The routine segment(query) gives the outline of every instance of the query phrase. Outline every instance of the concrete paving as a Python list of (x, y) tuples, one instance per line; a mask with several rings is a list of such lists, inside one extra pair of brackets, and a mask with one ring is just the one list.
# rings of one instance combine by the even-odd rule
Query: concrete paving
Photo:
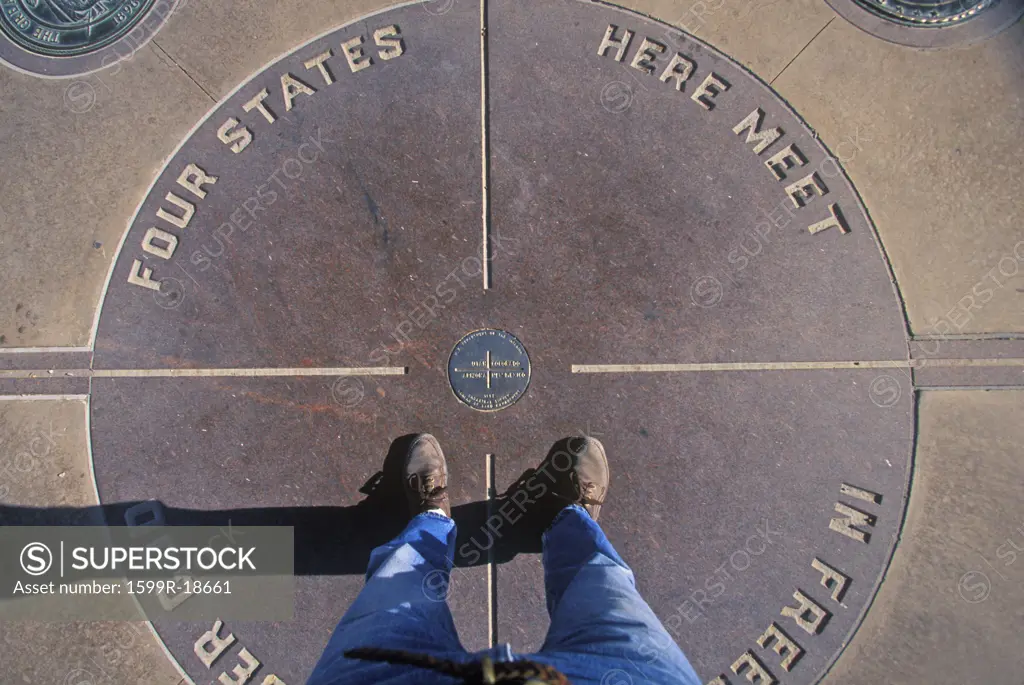
[[(1004, 184), (1016, 173), (1024, 146), (1019, 135), (1024, 114), (1024, 95), (1016, 85), (1024, 78), (1024, 22), (987, 41), (964, 49), (920, 51), (879, 41), (838, 18), (775, 80), (774, 85), (812, 125), (848, 171), (873, 216), (903, 294), (912, 331), (918, 335), (947, 336), (1020, 332), (1024, 327), (1024, 244), (1014, 221), (1024, 210), (1021, 194)], [(938, 74), (955, 88), (938, 88), (933, 77)]]
[(897, 548), (888, 573), (861, 628), (824, 682), (857, 685), (861, 683), (919, 683), (1012, 682), (1024, 665), (1024, 654), (1015, 646), (1024, 630), (1024, 557), (1024, 519), (1020, 507), (1019, 484), (1024, 476), (1020, 450), (1024, 435), (1020, 419), (1024, 410), (1024, 393), (1017, 391), (923, 391), (919, 401), (920, 422), (913, 491), (903, 531), (903, 541)]
[(746, 2), (742, 0), (684, 0), (680, 2), (665, 0), (637, 0), (622, 5), (649, 15), (710, 43), (741, 63), (765, 81), (771, 83), (791, 64), (805, 46), (809, 45), (836, 16), (827, 3), (814, 0), (788, 0), (784, 2)]
[[(857, 29), (816, 0), (751, 3), (738, 0), (642, 0), (628, 7), (686, 30), (738, 61), (786, 99), (848, 173), (877, 230), (895, 278), (913, 339), (908, 355), (885, 354), (893, 369), (862, 373), (871, 411), (916, 406), (917, 441), (903, 526), (891, 560), (868, 610), (821, 680), (830, 683), (1003, 682), (1022, 667), (1017, 636), (1023, 632), (1019, 567), (1024, 507), (1013, 489), (1019, 484), (1022, 398), (1024, 243), (1016, 222), (1024, 211), (1016, 180), (1023, 154), (1024, 23), (969, 48), (925, 51), (888, 44)], [(0, 284), (8, 295), (0, 312), (0, 348), (76, 348), (78, 352), (0, 354), (0, 503), (17, 505), (86, 507), (97, 503), (86, 418), (93, 328), (109, 270), (135, 211), (177, 147), (213, 106), (262, 67), (331, 28), (387, 5), (375, 0), (259, 3), (236, 6), (190, 0), (171, 16), (154, 39), (111, 68), (71, 79), (51, 80), (0, 69), (0, 250)], [(0, 670), (29, 683), (187, 683), (146, 624), (0, 624)], [(3, 376), (27, 369), (42, 370), (41, 380)], [(452, 12), (451, 0), (438, 0), (423, 11)], [(81, 373), (54, 380), (48, 370), (80, 369)], [(65, 396), (61, 399), (25, 399), (24, 393)], [(728, 601), (744, 601), (733, 587)]]
[(152, 43), (110, 69), (71, 80), (46, 80), (0, 68), (0, 110), (5, 126), (0, 155), (9, 162), (0, 173), (0, 265), (6, 297), (0, 316), (0, 345), (8, 347), (87, 346), (102, 288), (129, 218), (162, 162), (212, 102), (173, 62)]
[[(29, 685), (108, 683), (120, 685), (179, 685), (183, 676), (168, 658), (146, 622), (0, 622), (0, 667), (8, 682)], [(70, 400), (6, 400), (0, 402), (0, 502), (22, 506), (82, 508), (98, 504), (87, 445), (87, 404), (84, 399)]]

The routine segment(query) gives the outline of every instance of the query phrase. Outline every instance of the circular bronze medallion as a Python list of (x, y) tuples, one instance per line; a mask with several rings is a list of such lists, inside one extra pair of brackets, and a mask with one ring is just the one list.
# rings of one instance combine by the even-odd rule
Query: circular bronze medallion
[(915, 25), (950, 25), (973, 18), (981, 11), (996, 4), (997, 0), (929, 0), (925, 1), (889, 0), (856, 0), (860, 5), (877, 14), (890, 20)]
[(98, 50), (127, 34), (148, 11), (156, 0), (0, 0), (0, 26), (7, 37), (26, 50), (38, 54), (52, 56), (77, 56)]
[(452, 351), (448, 365), (448, 377), (455, 396), (463, 403), (478, 411), (497, 411), (511, 406), (525, 393), (530, 381), (531, 369), (527, 351), (519, 340), (508, 332), (496, 329), (482, 329), (471, 333), (462, 338)]
[(993, 36), (1012, 25), (1024, 14), (1024, 0), (828, 0), (828, 4), (841, 16), (859, 28), (881, 39), (902, 45), (923, 48), (940, 48), (970, 45)]

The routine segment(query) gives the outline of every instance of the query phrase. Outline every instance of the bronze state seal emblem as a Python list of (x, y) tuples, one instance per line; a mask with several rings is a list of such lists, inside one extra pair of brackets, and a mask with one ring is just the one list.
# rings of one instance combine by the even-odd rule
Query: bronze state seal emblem
[(60, 57), (78, 56), (98, 50), (126, 35), (151, 8), (155, 0), (0, 0), (0, 28), (9, 39), (22, 48), (35, 54)]

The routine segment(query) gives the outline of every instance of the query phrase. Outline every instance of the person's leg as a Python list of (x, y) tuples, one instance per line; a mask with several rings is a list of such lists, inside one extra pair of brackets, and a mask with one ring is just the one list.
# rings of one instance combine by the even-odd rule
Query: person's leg
[[(596, 522), (608, 491), (610, 476), (607, 457), (600, 442), (592, 438), (569, 438), (557, 443), (524, 487), (529, 492), (539, 492), (535, 509), (549, 524), (542, 536), (547, 606), (552, 625), (536, 660), (553, 666), (565, 673), (575, 685), (621, 682), (698, 685), (697, 677), (685, 656), (636, 589), (633, 573), (612, 546)], [(619, 676), (616, 680), (616, 670), (629, 676)]]
[(441, 655), (446, 652), (464, 653), (446, 599), (448, 576), (452, 567), (456, 535), (455, 523), (445, 515), (428, 512), (414, 517), (403, 532), (392, 541), (372, 551), (368, 567), (366, 585), (338, 624), (309, 680), (308, 685), (387, 683), (390, 677), (409, 677), (408, 667), (395, 667), (386, 664), (346, 659), (343, 652), (358, 647), (375, 647)]
[(363, 685), (406, 682), (414, 669), (419, 683), (435, 682), (433, 675), (413, 668), (345, 658), (343, 652), (359, 647), (368, 647), (424, 653), (443, 658), (460, 658), (466, 655), (458, 637), (451, 613), (446, 602), (449, 577), (454, 558), (456, 535), (447, 495), (447, 471), (439, 445), (430, 435), (423, 435), (414, 440), (406, 460), (404, 476), (409, 509), (413, 517), (403, 532), (392, 541), (372, 550), (366, 575), (366, 584), (339, 623), (306, 685)]
[[(616, 671), (625, 672), (635, 685), (646, 682), (697, 685), (699, 681), (690, 663), (636, 588), (632, 571), (616, 552), (599, 526), (581, 506), (573, 505), (563, 509), (543, 538), (543, 556), (547, 602), (552, 624), (537, 659), (561, 669), (575, 684), (609, 682), (607, 675)], [(624, 676), (610, 682), (629, 682)]]

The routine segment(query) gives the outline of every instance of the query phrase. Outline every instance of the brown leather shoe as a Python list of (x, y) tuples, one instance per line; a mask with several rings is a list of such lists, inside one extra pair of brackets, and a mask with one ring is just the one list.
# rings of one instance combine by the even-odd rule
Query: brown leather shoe
[(448, 472), (445, 457), (437, 440), (431, 434), (420, 434), (413, 439), (406, 457), (403, 472), (403, 483), (410, 511), (410, 516), (415, 516), (431, 509), (440, 509), (450, 517), (450, 505), (447, 487)]
[(563, 508), (571, 504), (581, 505), (596, 522), (609, 487), (610, 475), (607, 457), (602, 444), (595, 438), (584, 436), (564, 438), (556, 442), (542, 463), (529, 477), (529, 486), (537, 500), (540, 509), (545, 519), (549, 516), (553, 519)]

